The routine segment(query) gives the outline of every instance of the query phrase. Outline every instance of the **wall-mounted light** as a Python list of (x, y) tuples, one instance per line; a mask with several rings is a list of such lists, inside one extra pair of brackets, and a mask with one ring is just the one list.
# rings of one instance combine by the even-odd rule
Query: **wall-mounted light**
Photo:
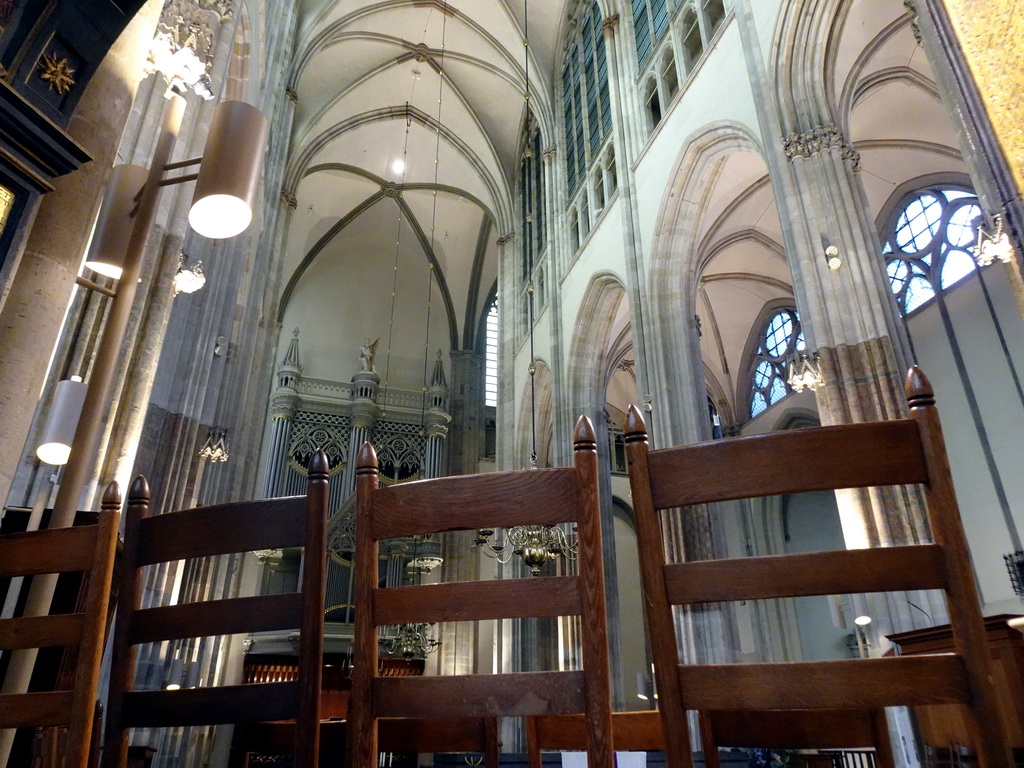
[(199, 172), (189, 218), (190, 225), (197, 233), (213, 239), (222, 239), (235, 236), (245, 230), (252, 220), (252, 211), (257, 199), (262, 161), (269, 130), (268, 121), (258, 109), (242, 101), (225, 101), (218, 104), (214, 114)]
[(1014, 249), (1004, 229), (1002, 216), (996, 213), (992, 218), (995, 230), (991, 232), (985, 229), (983, 220), (979, 223), (977, 237), (973, 252), (975, 259), (979, 266), (987, 266), (997, 259), (1005, 263), (1010, 262), (1014, 255)]
[(41, 442), (36, 451), (37, 457), (46, 464), (63, 465), (68, 462), (75, 433), (82, 410), (87, 390), (87, 386), (79, 376), (72, 376), (70, 380), (59, 381), (56, 387), (52, 405), (42, 435)]
[(829, 269), (834, 271), (840, 268), (842, 264), (842, 261), (839, 250), (836, 246), (830, 245), (825, 250), (824, 254), (827, 265)]
[(190, 294), (195, 292), (202, 288), (205, 284), (206, 278), (202, 268), (202, 261), (198, 260), (190, 266), (186, 266), (187, 257), (182, 254), (178, 269), (173, 279), (174, 291), (175, 295), (182, 293)]
[(114, 167), (97, 220), (93, 236), (85, 262), (85, 266), (102, 275), (116, 279), (121, 277), (124, 260), (133, 227), (133, 221), (139, 193), (145, 184), (149, 171), (143, 166), (123, 164)]
[(824, 382), (820, 369), (818, 355), (801, 350), (787, 360), (788, 375), (787, 381), (794, 392), (801, 392), (805, 387), (814, 391), (821, 387)]

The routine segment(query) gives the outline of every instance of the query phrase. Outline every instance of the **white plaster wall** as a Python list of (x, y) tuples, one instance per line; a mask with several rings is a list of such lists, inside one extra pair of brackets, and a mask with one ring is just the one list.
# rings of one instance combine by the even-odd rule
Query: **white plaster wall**
[[(282, 360), (294, 327), (300, 328), (299, 344), (304, 376), (346, 382), (360, 369), (358, 350), (365, 337), (381, 339), (375, 363), (383, 387), (387, 364), (392, 285), (395, 254), (367, 251), (359, 247), (361, 240), (339, 237), (311, 264), (296, 287), (284, 315), (277, 359)], [(426, 341), (427, 263), (422, 257), (401, 259), (398, 271), (389, 384), (393, 387), (419, 389), (422, 381), (424, 346)], [(439, 291), (435, 282), (430, 322), (428, 377), (438, 348), (447, 356), (450, 347), (446, 315)]]
[(715, 44), (706, 55), (696, 73), (682, 87), (659, 126), (652, 135), (636, 163), (636, 206), (640, 223), (640, 237), (643, 253), (649, 253), (663, 201), (688, 138), (709, 124), (727, 121), (736, 122), (748, 127), (753, 135), (758, 135), (758, 124), (753, 95), (746, 71), (737, 24), (731, 15)]
[[(1020, 612), (1020, 602), (1013, 594), (1002, 556), (1014, 549), (997, 498), (952, 349), (935, 303), (908, 319), (918, 362), (934, 384), (955, 486), (981, 592), (985, 615), (1006, 611)], [(1024, 475), (1020, 467), (1024, 429), (1024, 405), (1018, 397), (977, 278), (970, 278), (946, 294), (946, 301), (967, 374), (977, 397), (979, 409), (1009, 503), (1016, 531), (1024, 530)], [(1024, 328), (1001, 264), (985, 270), (984, 275), (1013, 360), (1020, 374), (1024, 376)]]

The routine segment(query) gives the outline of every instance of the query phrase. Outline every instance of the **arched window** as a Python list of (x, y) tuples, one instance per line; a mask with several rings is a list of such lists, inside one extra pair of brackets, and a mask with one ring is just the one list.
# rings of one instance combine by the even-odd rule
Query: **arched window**
[(664, 36), (668, 28), (669, 16), (666, 0), (632, 0), (635, 41), (639, 68), (643, 69), (651, 58), (654, 49), (657, 44)]
[(486, 318), (485, 357), (485, 376), (484, 401), (486, 406), (497, 406), (498, 358), (498, 318), (497, 299), (491, 305)]
[(611, 127), (611, 117), (608, 72), (604, 37), (601, 27), (602, 17), (597, 2), (582, 4), (577, 16), (577, 23), (567, 42), (562, 74), (563, 88), (563, 110), (566, 139), (566, 167), (569, 190), (571, 195), (586, 177), (587, 168), (598, 152)]
[(782, 309), (771, 314), (758, 335), (758, 346), (752, 367), (750, 417), (755, 417), (780, 400), (792, 391), (787, 382), (787, 360), (799, 350), (803, 350), (805, 346), (798, 313), (795, 309)]
[(977, 232), (977, 218), (983, 214), (978, 199), (972, 191), (951, 185), (920, 189), (904, 197), (899, 204), (885, 233), (882, 249), (891, 286), (901, 313), (905, 316), (926, 304), (936, 296), (974, 272), (976, 267), (972, 252)]
[(523, 253), (523, 262), (522, 281), (526, 282), (531, 279), (532, 272), (545, 243), (546, 233), (546, 225), (544, 210), (543, 168), (540, 130), (532, 114), (528, 114), (525, 125), (520, 173), (520, 192)]

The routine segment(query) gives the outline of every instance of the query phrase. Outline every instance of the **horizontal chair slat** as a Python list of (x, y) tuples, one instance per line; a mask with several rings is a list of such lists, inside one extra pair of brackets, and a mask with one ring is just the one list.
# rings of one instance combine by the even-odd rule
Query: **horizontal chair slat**
[(787, 749), (836, 749), (874, 746), (876, 737), (872, 712), (865, 710), (816, 710), (810, 718), (806, 711), (777, 711), (761, 711), (754, 714), (742, 711), (705, 711), (700, 714), (710, 719), (717, 743), (734, 747), (756, 748), (768, 744)]
[(582, 671), (570, 672), (546, 672), (480, 675), (416, 677), (380, 677), (373, 680), (376, 709), (381, 717), (423, 717), (429, 715), (436, 718), (484, 716), (523, 716), (579, 712), (584, 706), (584, 679)]
[(135, 644), (164, 640), (299, 628), (301, 620), (301, 593), (289, 593), (281, 595), (273, 595), (215, 600), (155, 608), (137, 611), (132, 616), (129, 642)]
[(502, 580), (439, 584), (378, 589), (374, 594), (374, 621), (378, 625), (424, 622), (476, 621), (503, 618), (557, 617), (578, 614), (580, 610), (578, 579), (574, 577), (539, 577), (528, 580)]
[[(554, 524), (574, 521), (571, 515), (575, 508), (575, 471), (568, 468), (556, 468), (462, 476), (401, 484), (375, 496), (371, 519), (372, 536), (375, 540), (450, 531), (534, 524)], [(438, 498), (446, 500), (442, 508), (437, 502)]]
[[(634, 712), (614, 712), (612, 718), (613, 746), (618, 751), (641, 751), (664, 749), (664, 738), (660, 713), (656, 710)], [(586, 720), (583, 714), (541, 716), (533, 718), (539, 749), (560, 750), (586, 750), (588, 745)]]
[[(909, 419), (790, 431), (717, 441), (652, 451), (648, 458), (655, 508), (662, 509), (699, 503), (831, 489), (923, 483), (928, 479), (917, 424)], [(779, 466), (799, 466), (799, 472), (779, 472)], [(742, 474), (734, 471), (739, 465), (744, 468)]]
[(295, 716), (298, 699), (298, 682), (288, 682), (160, 691), (134, 691), (125, 693), (122, 724), (126, 728), (201, 725), (213, 725), (227, 723), (260, 722), (288, 719)]
[(0, 577), (37, 575), (38, 574), (86, 571), (92, 567), (95, 554), (96, 525), (86, 525), (76, 527), (12, 534), (0, 537)]
[(302, 546), (304, 539), (304, 516), (295, 512), (305, 508), (305, 497), (289, 497), (256, 502), (240, 502), (169, 513), (143, 519), (139, 526), (139, 538), (138, 565), (264, 549), (272, 549)]
[(19, 728), (48, 727), (69, 724), (73, 700), (73, 691), (57, 691), (20, 694), (0, 695), (0, 728)]
[(681, 665), (678, 670), (686, 709), (742, 709), (751, 710), (774, 709), (821, 709), (876, 708), (886, 706), (942, 704), (964, 702), (970, 697), (962, 658), (951, 654), (878, 659), (760, 664)]
[(62, 614), (36, 617), (25, 617), (0, 621), (0, 648), (9, 650), (77, 645), (80, 641), (85, 618), (84, 614)]
[(483, 717), (448, 719), (407, 718), (395, 719), (383, 718), (378, 721), (378, 738), (381, 749), (392, 752), (445, 753), (445, 752), (482, 751), (487, 747), (487, 722)]
[(682, 604), (814, 595), (946, 588), (946, 577), (942, 548), (936, 545), (920, 545), (775, 556), (702, 561), (668, 565), (665, 569), (667, 591), (671, 604)]

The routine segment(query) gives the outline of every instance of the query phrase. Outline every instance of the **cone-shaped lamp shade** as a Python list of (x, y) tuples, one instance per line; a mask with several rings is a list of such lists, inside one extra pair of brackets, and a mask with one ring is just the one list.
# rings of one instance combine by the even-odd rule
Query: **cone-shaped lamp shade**
[(148, 170), (142, 166), (132, 165), (120, 165), (114, 167), (99, 214), (91, 244), (85, 262), (88, 268), (107, 277), (120, 278), (127, 248), (134, 224), (131, 214), (137, 203), (136, 198), (148, 178)]
[(44, 428), (41, 442), (36, 452), (39, 459), (47, 464), (65, 465), (68, 461), (75, 433), (86, 395), (87, 386), (79, 377), (75, 376), (71, 379), (58, 382), (50, 412)]
[(213, 118), (197, 180), (189, 221), (193, 229), (200, 234), (213, 239), (233, 237), (246, 229), (251, 221), (253, 207), (256, 201), (261, 167), (268, 134), (268, 120), (254, 107), (241, 101), (227, 101), (218, 104)]

